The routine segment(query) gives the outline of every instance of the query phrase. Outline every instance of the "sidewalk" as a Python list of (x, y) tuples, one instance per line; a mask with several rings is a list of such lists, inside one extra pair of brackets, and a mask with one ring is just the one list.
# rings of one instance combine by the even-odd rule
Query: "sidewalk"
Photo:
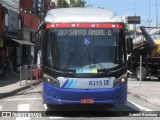
[(27, 80), (27, 82), (26, 84), (26, 80), (22, 80), (21, 82), (21, 86), (20, 83), (20, 74), (18, 73), (14, 73), (14, 76), (13, 74), (10, 80), (6, 80), (5, 77), (1, 76), (0, 77), (0, 99), (6, 97), (10, 96), (11, 95), (16, 94), (16, 93), (31, 87), (37, 85), (41, 83), (41, 80), (34, 80), (30, 81), (32, 80)]
[(160, 107), (160, 92), (159, 94), (160, 90), (160, 80), (156, 79), (146, 80), (147, 81), (142, 81), (140, 85), (140, 81), (138, 81), (135, 79), (133, 79), (129, 78), (128, 81), (128, 94), (130, 94), (135, 97), (147, 102)]

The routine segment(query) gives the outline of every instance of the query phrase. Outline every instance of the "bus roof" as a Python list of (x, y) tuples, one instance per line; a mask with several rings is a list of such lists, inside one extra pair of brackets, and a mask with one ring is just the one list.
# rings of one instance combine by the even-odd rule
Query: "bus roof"
[(97, 23), (104, 22), (112, 22), (116, 23), (116, 22), (120, 23), (118, 22), (123, 22), (121, 18), (121, 17), (116, 16), (116, 14), (110, 10), (106, 9), (94, 8), (61, 8), (57, 9), (53, 9), (47, 12), (46, 16), (44, 20), (44, 23), (77, 23), (75, 22), (79, 23), (83, 22), (84, 23), (95, 23), (99, 22)]

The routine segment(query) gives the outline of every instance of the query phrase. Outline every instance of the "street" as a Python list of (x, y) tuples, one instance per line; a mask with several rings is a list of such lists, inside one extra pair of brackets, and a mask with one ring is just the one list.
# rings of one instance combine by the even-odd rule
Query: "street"
[[(52, 108), (47, 108), (47, 106), (42, 104), (41, 91), (41, 84), (40, 84), (36, 86), (33, 86), (30, 88), (20, 92), (14, 95), (0, 100), (1, 106), (0, 104), (0, 109), (3, 113), (3, 111), (8, 111), (17, 112), (15, 111), (36, 112), (42, 114), (38, 118), (30, 117), (17, 117), (15, 116), (11, 119), (16, 120), (20, 120), (22, 119), (26, 120), (47, 119), (87, 119), (89, 118), (94, 120), (95, 119), (100, 119), (104, 120), (107, 117), (112, 120), (113, 119), (119, 119), (119, 117), (125, 119), (123, 120), (128, 119), (129, 113), (130, 110), (132, 114), (133, 113), (137, 113), (140, 111), (159, 111), (160, 109), (159, 107), (146, 102), (139, 99), (129, 94), (128, 95), (128, 99), (125, 105), (116, 105), (112, 108), (106, 105), (96, 105), (92, 106), (88, 105), (71, 105), (55, 106)], [(142, 85), (146, 84), (150, 84), (154, 82), (155, 82), (160, 85), (160, 82), (156, 80), (152, 81), (146, 81), (142, 83)], [(140, 82), (130, 78), (128, 83), (132, 82), (132, 84), (137, 84)], [(1, 119), (9, 119), (11, 118), (6, 117), (4, 118), (0, 118)], [(157, 117), (153, 117), (153, 120), (159, 119)], [(149, 117), (145, 119), (149, 119), (152, 117)], [(130, 117), (131, 119), (135, 117)], [(44, 118), (44, 114), (46, 114), (45, 116)]]

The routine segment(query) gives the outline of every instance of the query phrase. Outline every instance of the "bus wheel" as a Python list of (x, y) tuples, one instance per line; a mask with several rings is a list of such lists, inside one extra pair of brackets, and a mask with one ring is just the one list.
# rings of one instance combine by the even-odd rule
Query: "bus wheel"
[[(141, 80), (144, 81), (146, 79), (147, 73), (146, 69), (143, 67), (141, 69)], [(138, 81), (140, 80), (140, 67), (138, 67), (135, 71), (135, 76)]]

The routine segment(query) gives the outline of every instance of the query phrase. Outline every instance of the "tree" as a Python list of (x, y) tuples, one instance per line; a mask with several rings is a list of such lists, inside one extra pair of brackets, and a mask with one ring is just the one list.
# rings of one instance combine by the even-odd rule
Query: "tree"
[(86, 3), (84, 0), (77, 0), (77, 7), (84, 7)]
[(57, 0), (57, 7), (60, 8), (66, 8), (71, 7), (69, 8), (76, 7), (84, 7), (86, 2), (83, 0), (70, 0), (70, 4), (65, 0)]
[(84, 7), (86, 2), (83, 0), (70, 0), (70, 7)]
[(76, 0), (70, 0), (70, 7), (75, 7), (76, 5)]
[(57, 0), (57, 7), (60, 8), (68, 8), (69, 6), (69, 5), (66, 0)]

